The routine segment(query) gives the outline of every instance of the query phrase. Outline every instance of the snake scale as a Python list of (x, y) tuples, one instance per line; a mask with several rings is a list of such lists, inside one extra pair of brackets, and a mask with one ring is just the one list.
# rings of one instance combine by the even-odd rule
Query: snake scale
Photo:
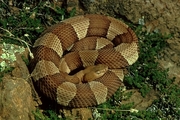
[(34, 58), (30, 61), (31, 75), (35, 84), (42, 93), (49, 98), (55, 101), (59, 104), (63, 106), (74, 107), (83, 107), (94, 106), (100, 104), (104, 102), (113, 95), (122, 84), (123, 78), (124, 77), (123, 68), (133, 64), (138, 58), (138, 40), (135, 34), (132, 29), (122, 22), (114, 18), (108, 16), (93, 14), (86, 15), (77, 16), (61, 21), (61, 22), (50, 27), (46, 30), (42, 34), (35, 42), (33, 48), (33, 52)]

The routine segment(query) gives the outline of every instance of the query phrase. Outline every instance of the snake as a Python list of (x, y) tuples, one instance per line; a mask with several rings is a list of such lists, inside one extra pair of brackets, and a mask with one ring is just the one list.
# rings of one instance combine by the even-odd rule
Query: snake
[(64, 106), (76, 108), (94, 106), (101, 104), (105, 102), (111, 97), (112, 97), (119, 88), (119, 87), (123, 85), (124, 74), (123, 70), (137, 61), (138, 57), (138, 39), (134, 31), (126, 24), (120, 20), (109, 16), (97, 14), (88, 14), (84, 15), (80, 15), (69, 18), (61, 21), (47, 28), (39, 37), (35, 42), (33, 46), (32, 51), (34, 58), (30, 62), (30, 73), (33, 80), (34, 84), (39, 90), (44, 95), (54, 101), (58, 104)]

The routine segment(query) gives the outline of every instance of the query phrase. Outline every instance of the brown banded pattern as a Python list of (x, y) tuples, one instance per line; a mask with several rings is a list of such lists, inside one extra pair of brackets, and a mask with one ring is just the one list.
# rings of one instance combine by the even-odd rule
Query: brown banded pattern
[[(102, 15), (91, 14), (89, 15), (83, 15), (70, 18), (48, 28), (36, 41), (33, 48), (34, 59), (31, 60), (30, 65), (30, 69), (31, 75), (34, 81), (34, 85), (36, 85), (44, 95), (50, 98), (55, 101), (59, 104), (64, 106), (75, 107), (85, 107), (92, 106), (100, 104), (104, 102), (113, 95), (118, 88), (124, 83), (122, 83), (124, 76), (123, 69), (132, 64), (138, 59), (138, 40), (135, 34), (127, 25), (120, 21), (114, 18)], [(75, 70), (89, 66), (98, 64), (104, 64), (108, 66), (108, 71), (101, 77), (94, 80), (90, 82), (84, 83), (77, 83), (77, 84), (67, 81), (68, 75)]]

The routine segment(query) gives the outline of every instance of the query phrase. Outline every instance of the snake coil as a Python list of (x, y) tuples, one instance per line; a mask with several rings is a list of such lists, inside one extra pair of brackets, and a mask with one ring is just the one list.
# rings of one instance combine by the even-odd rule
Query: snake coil
[[(55, 101), (59, 104), (64, 106), (75, 107), (84, 107), (97, 105), (102, 103), (112, 96), (122, 83), (124, 75), (122, 69), (128, 66), (133, 64), (138, 58), (138, 40), (134, 32), (127, 25), (120, 21), (114, 18), (107, 16), (101, 15), (92, 14), (88, 15), (83, 15), (70, 18), (52, 26), (45, 31), (36, 41), (33, 48), (34, 59), (32, 59), (30, 64), (31, 70), (31, 75), (33, 79), (35, 84), (43, 94)], [(103, 76), (99, 77), (92, 81), (84, 83), (74, 83), (67, 80), (66, 79), (71, 73), (79, 68), (85, 68), (89, 66), (97, 65), (99, 64), (103, 64), (109, 67)], [(79, 79), (77, 76), (75, 80)]]

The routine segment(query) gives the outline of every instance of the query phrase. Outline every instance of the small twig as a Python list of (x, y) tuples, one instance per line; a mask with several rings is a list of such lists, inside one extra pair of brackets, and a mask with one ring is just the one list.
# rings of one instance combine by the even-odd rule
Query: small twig
[(17, 30), (39, 30), (41, 28), (39, 27), (34, 28), (32, 27), (33, 28), (22, 27), (20, 28), (14, 29)]
[(14, 36), (10, 31), (1, 27), (0, 28), (1, 29), (9, 34), (9, 36)]
[(9, 6), (3, 1), (5, 0), (1, 0), (1, 1), (9, 10)]
[(115, 109), (103, 108), (99, 108), (89, 107), (91, 108), (99, 110), (112, 111), (116, 111), (127, 112), (125, 111), (132, 112), (138, 112), (138, 110), (136, 109), (124, 110)]
[[(9, 36), (4, 35), (0, 34), (0, 37), (4, 37), (14, 39), (19, 41), (25, 44), (26, 45), (28, 50), (30, 54), (30, 56), (33, 60), (34, 57), (31, 51), (30, 50), (29, 46), (32, 46), (23, 40), (19, 38), (15, 38), (14, 36), (16, 35), (13, 34), (8, 30), (1, 27), (0, 28), (1, 29), (9, 34)], [(12, 38), (12, 36), (13, 36), (13, 37)]]
[[(49, 5), (45, 4), (45, 7), (47, 7), (53, 10), (54, 12), (59, 13), (56, 9)], [(64, 20), (64, 13), (61, 13), (62, 17), (61, 15), (61, 20)]]
[[(31, 46), (33, 46), (29, 44), (23, 40), (22, 39), (13, 37), (0, 34), (0, 37), (4, 37), (12, 39), (17, 40), (26, 44), (27, 47), (28, 45)], [(12, 35), (14, 36), (13, 33)]]

